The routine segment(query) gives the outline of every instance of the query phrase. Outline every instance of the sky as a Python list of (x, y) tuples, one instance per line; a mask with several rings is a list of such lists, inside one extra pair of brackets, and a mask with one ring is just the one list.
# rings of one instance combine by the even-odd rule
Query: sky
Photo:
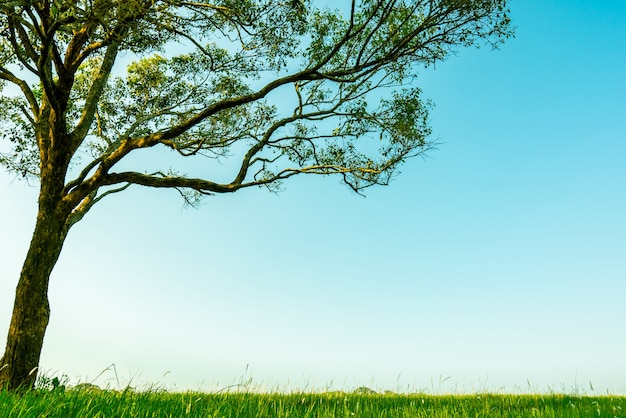
[[(410, 160), (390, 186), (369, 189), (364, 199), (332, 178), (294, 178), (277, 195), (258, 188), (206, 199), (199, 209), (185, 208), (176, 192), (133, 188), (101, 201), (71, 232), (50, 281), (51, 316), (40, 365), (45, 374), (112, 387), (159, 387), (171, 390), (216, 390), (244, 382), (259, 390), (350, 390), (363, 385), (378, 390), (437, 393), (494, 392), (557, 392), (626, 395), (626, 303), (626, 124), (626, 3), (619, 0), (511, 0), (510, 7), (517, 35), (496, 51), (486, 48), (462, 50), (432, 70), (422, 70), (417, 83), (435, 104), (429, 120), (439, 146), (425, 157)], [(17, 280), (34, 225), (37, 188), (0, 172), (0, 346), (4, 347)]]

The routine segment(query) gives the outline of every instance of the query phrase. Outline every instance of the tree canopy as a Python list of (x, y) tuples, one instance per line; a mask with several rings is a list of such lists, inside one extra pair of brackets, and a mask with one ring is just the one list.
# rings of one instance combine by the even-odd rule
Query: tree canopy
[[(429, 148), (428, 104), (420, 98), (419, 89), (411, 85), (418, 68), (432, 64), (458, 48), (482, 40), (495, 45), (510, 33), (504, 1), (346, 1), (346, 10), (315, 9), (310, 3), (262, 1), (99, 0), (71, 1), (7, 1), (0, 6), (3, 30), (0, 46), (0, 79), (19, 88), (21, 96), (6, 95), (1, 98), (2, 139), (13, 146), (2, 154), (1, 164), (24, 176), (40, 177), (42, 164), (61, 156), (57, 164), (80, 170), (64, 187), (65, 196), (77, 214), (97, 199), (99, 187), (135, 184), (156, 187), (171, 187), (203, 194), (234, 191), (252, 185), (274, 186), (280, 181), (299, 173), (338, 174), (355, 190), (387, 182), (400, 162)], [(189, 178), (167, 168), (150, 173), (114, 170), (123, 158), (138, 150), (162, 146), (188, 157), (237, 157), (238, 169), (227, 182), (211, 181), (209, 170), (204, 178)], [(280, 94), (281, 106), (266, 97), (272, 93)], [(115, 63), (133, 59), (125, 70)]]
[[(337, 175), (357, 193), (372, 185), (387, 184), (405, 159), (425, 153), (432, 145), (428, 123), (429, 101), (422, 99), (416, 81), (421, 68), (428, 67), (462, 47), (478, 44), (496, 46), (512, 34), (505, 0), (356, 0), (340, 2), (336, 10), (312, 1), (224, 0), (6, 0), (0, 2), (0, 165), (25, 178), (38, 179), (40, 186), (38, 222), (18, 288), (17, 305), (22, 283), (31, 287), (37, 276), (41, 289), (32, 292), (46, 294), (48, 279), (69, 229), (103, 198), (133, 185), (177, 189), (191, 205), (202, 195), (232, 192), (251, 186), (280, 187), (282, 181), (299, 174)], [(27, 322), (47, 321), (47, 299), (43, 296), (41, 318), (13, 317), (4, 363), (17, 346), (11, 342)], [(133, 156), (149, 148), (171, 152), (143, 167)], [(188, 161), (201, 165), (194, 175), (186, 175)], [(216, 161), (228, 160), (227, 169), (216, 170)], [(8, 371), (0, 371), (0, 385), (8, 380)], [(45, 255), (38, 247), (50, 248)]]

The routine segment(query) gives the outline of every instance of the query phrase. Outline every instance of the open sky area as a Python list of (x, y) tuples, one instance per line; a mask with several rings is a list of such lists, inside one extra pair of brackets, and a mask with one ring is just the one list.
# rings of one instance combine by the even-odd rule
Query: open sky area
[[(114, 364), (120, 384), (163, 386), (172, 389), (216, 390), (249, 378), (266, 389), (351, 389), (362, 385), (377, 389), (441, 392), (499, 391), (512, 392), (554, 391), (626, 394), (626, 302), (626, 2), (619, 0), (511, 0), (510, 5), (516, 35), (495, 52), (489, 48), (466, 49), (420, 74), (417, 83), (435, 104), (430, 116), (433, 136), (440, 144), (426, 158), (409, 160), (391, 186), (369, 189), (364, 199), (332, 178), (296, 178), (277, 195), (258, 188), (207, 198), (199, 209), (184, 208), (177, 192), (134, 188), (101, 201), (71, 232), (50, 282), (51, 320), (45, 340), (41, 366), (46, 373), (103, 385), (117, 386)], [(0, 346), (4, 348), (16, 283), (35, 222), (37, 188), (0, 172)]]

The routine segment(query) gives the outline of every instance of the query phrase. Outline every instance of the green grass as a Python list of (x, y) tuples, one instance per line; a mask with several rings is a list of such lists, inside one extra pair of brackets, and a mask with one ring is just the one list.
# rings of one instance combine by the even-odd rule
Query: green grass
[(418, 418), (477, 417), (626, 417), (626, 397), (547, 395), (505, 395), (487, 394), (438, 396), (421, 394), (367, 394), (335, 392), (323, 393), (298, 393), (290, 394), (272, 393), (262, 394), (241, 392), (216, 394), (116, 391), (87, 390), (34, 390), (21, 395), (0, 391), (0, 417), (213, 417), (217, 418), (254, 417), (331, 417), (335, 418), (368, 417), (414, 417)]

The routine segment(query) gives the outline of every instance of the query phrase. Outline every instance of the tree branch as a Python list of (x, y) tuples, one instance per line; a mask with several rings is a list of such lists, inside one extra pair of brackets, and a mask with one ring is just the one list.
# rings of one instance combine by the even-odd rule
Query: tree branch
[(72, 211), (68, 217), (64, 226), (64, 233), (66, 234), (72, 226), (84, 218), (87, 213), (94, 205), (107, 196), (115, 193), (122, 192), (132, 185), (131, 184), (127, 184), (118, 188), (112, 189), (105, 192), (101, 195), (97, 197), (97, 190), (94, 191), (82, 200), (82, 202)]
[(104, 58), (97, 74), (92, 84), (88, 94), (85, 100), (85, 105), (79, 121), (71, 134), (72, 140), (72, 150), (75, 151), (80, 146), (87, 135), (94, 119), (98, 104), (98, 100), (105, 88), (108, 78), (113, 67), (118, 53), (119, 44), (113, 41), (107, 48)]
[(159, 176), (146, 174), (142, 174), (135, 172), (123, 172), (119, 173), (111, 173), (104, 176), (100, 182), (102, 186), (126, 183), (158, 188), (187, 188), (205, 192), (222, 193), (227, 193), (234, 192), (243, 187), (229, 184), (221, 184), (202, 179), (197, 179), (174, 176)]
[(11, 72), (5, 68), (0, 67), (0, 79), (8, 81), (14, 84), (19, 87), (27, 101), (31, 110), (34, 119), (36, 120), (39, 114), (39, 105), (32, 91), (28, 85), (25, 81), (17, 77)]

